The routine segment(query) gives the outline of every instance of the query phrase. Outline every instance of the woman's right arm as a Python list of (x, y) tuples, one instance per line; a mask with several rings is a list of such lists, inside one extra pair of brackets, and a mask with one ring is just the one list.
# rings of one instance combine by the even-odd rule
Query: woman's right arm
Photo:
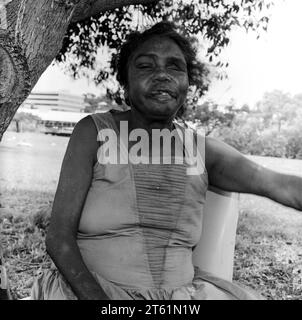
[(98, 145), (97, 138), (97, 131), (91, 117), (86, 117), (78, 122), (71, 136), (63, 161), (58, 185), (53, 205), (49, 228), (46, 239), (46, 247), (49, 254), (60, 272), (67, 281), (78, 299), (83, 300), (107, 300), (108, 298), (100, 286), (89, 271), (83, 260), (76, 240), (81, 214), (89, 188), (91, 184), (94, 162), (95, 164)]

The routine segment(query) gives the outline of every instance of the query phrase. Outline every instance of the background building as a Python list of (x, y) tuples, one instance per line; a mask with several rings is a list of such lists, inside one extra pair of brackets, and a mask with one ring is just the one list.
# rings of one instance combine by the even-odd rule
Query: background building
[(25, 113), (38, 117), (39, 120), (34, 121), (38, 123), (34, 127), (45, 133), (61, 135), (70, 135), (72, 132), (77, 122), (89, 114), (97, 112), (105, 112), (113, 108), (118, 108), (105, 98), (87, 94), (82, 96), (74, 95), (63, 91), (61, 92), (32, 92), (19, 108), (14, 119), (21, 126), (24, 121), (29, 121), (27, 116), (20, 116)]
[(21, 107), (28, 109), (36, 109), (40, 111), (56, 111), (77, 112), (84, 112), (85, 105), (84, 104), (84, 96), (80, 96), (74, 95), (63, 91), (61, 92), (32, 92), (24, 102)]

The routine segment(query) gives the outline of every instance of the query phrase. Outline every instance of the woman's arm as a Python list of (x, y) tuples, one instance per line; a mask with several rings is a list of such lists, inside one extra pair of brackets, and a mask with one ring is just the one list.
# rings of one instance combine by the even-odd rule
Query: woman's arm
[(84, 203), (92, 180), (93, 166), (96, 160), (96, 155), (98, 146), (97, 137), (97, 131), (90, 117), (86, 117), (79, 122), (74, 129), (68, 145), (62, 165), (59, 181), (53, 205), (50, 224), (46, 239), (46, 247), (48, 252), (58, 269), (65, 278), (78, 298), (78, 299), (101, 300), (109, 299), (87, 268), (83, 260), (76, 240), (79, 222)]
[(232, 147), (214, 138), (207, 137), (205, 149), (206, 166), (209, 176), (209, 181), (212, 185), (228, 191), (244, 193), (249, 193), (267, 197), (282, 204), (302, 211), (302, 177), (280, 173), (274, 171), (261, 166), (249, 159)]

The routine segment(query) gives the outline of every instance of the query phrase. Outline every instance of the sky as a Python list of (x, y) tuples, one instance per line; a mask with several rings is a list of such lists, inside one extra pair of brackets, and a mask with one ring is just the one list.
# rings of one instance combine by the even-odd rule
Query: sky
[[(262, 33), (260, 39), (256, 39), (256, 33), (247, 33), (242, 29), (235, 30), (231, 33), (229, 46), (223, 50), (222, 57), (229, 62), (229, 68), (227, 69), (228, 79), (222, 80), (214, 80), (207, 95), (208, 98), (220, 103), (227, 103), (232, 99), (239, 105), (247, 104), (252, 107), (257, 101), (259, 101), (264, 93), (276, 89), (292, 94), (302, 93), (302, 21), (301, 17), (302, 7), (302, 0), (275, 0), (275, 4), (271, 11), (271, 17), (267, 33)], [(74, 80), (67, 75), (56, 65), (51, 65), (43, 74), (32, 91), (65, 91), (79, 95), (90, 92), (98, 95), (101, 91), (92, 82), (88, 82), (86, 79)]]

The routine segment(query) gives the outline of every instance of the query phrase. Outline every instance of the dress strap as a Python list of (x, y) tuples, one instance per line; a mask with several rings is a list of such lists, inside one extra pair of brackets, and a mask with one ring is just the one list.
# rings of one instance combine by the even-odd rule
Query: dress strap
[(190, 127), (184, 122), (184, 125), (176, 121), (174, 121), (176, 128), (180, 129), (182, 133), (179, 137), (184, 146), (187, 163), (191, 166), (187, 170), (187, 174), (191, 175), (202, 174), (206, 174), (205, 159), (205, 135), (203, 130), (197, 130)]
[[(98, 141), (106, 142), (106, 147), (99, 149), (98, 158), (102, 164), (128, 164), (128, 150), (122, 142), (122, 137), (120, 137), (120, 132), (110, 111), (110, 112), (90, 114), (96, 126), (98, 133)], [(110, 155), (106, 156), (105, 155), (104, 149), (108, 151)], [(109, 139), (107, 142), (107, 137)]]
[(114, 123), (111, 121), (115, 121), (109, 111), (104, 113), (98, 113), (90, 114), (90, 115), (94, 122), (97, 130), (99, 134), (99, 132), (100, 130), (109, 128), (115, 130), (116, 132), (116, 129)]

